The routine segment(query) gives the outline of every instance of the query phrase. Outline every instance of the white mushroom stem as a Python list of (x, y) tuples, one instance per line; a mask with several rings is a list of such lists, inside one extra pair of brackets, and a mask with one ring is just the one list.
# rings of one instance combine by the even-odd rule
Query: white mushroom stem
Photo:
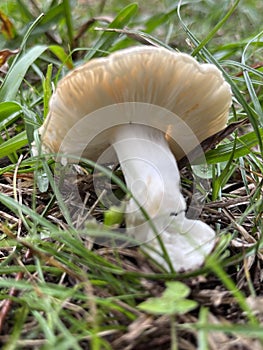
[[(173, 266), (176, 271), (192, 269), (201, 265), (206, 255), (213, 249), (215, 233), (208, 225), (198, 220), (190, 220), (185, 217), (186, 204), (180, 190), (180, 176), (176, 161), (168, 145), (163, 132), (145, 125), (127, 124), (116, 128), (111, 142), (115, 150), (123, 172), (127, 187), (136, 199), (149, 215), (153, 223), (161, 236), (164, 245), (168, 253)], [(149, 223), (135, 201), (131, 198), (126, 209), (126, 223), (128, 232), (141, 242), (147, 244), (144, 249), (150, 246), (161, 254), (156, 253), (151, 250), (146, 251), (159, 263), (167, 268), (167, 265), (162, 256), (162, 250)]]
[[(180, 177), (177, 165), (174, 157), (168, 145), (163, 132), (148, 126), (135, 124), (128, 124), (117, 127), (112, 140), (112, 144), (117, 154), (126, 183), (127, 187), (152, 218), (158, 215), (164, 214), (166, 212), (178, 212), (186, 209), (186, 205), (180, 190)], [(132, 199), (130, 206), (128, 215), (134, 218), (134, 225), (145, 220), (136, 204)]]

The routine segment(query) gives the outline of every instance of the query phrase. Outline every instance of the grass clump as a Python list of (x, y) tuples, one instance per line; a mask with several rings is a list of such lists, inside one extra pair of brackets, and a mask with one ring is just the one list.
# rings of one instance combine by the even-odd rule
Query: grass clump
[[(217, 349), (222, 346), (226, 349), (261, 349), (263, 340), (262, 239), (262, 188), (263, 82), (261, 1), (221, 1), (220, 6), (213, 0), (175, 2), (163, 1), (131, 3), (127, 1), (19, 1), (0, 3), (0, 19), (2, 23), (0, 46), (1, 81), (0, 92), (0, 327), (0, 342), (3, 349), (127, 349)], [(30, 145), (48, 110), (48, 101), (58, 80), (74, 67), (83, 62), (138, 43), (162, 45), (192, 54), (199, 60), (214, 63), (221, 69), (233, 92), (233, 105), (229, 121), (232, 126), (221, 138), (217, 148), (210, 140), (205, 146), (208, 167), (205, 174), (211, 185), (201, 218), (218, 231), (218, 243), (216, 249), (201, 269), (190, 273), (169, 273), (159, 268), (137, 248), (121, 248), (107, 247), (94, 243), (93, 238), (103, 236), (110, 240), (116, 238), (115, 231), (97, 224), (102, 221), (105, 213), (92, 186), (92, 163), (84, 160), (77, 178), (79, 192), (85, 199), (85, 208), (73, 208), (59, 199), (53, 161), (50, 157), (32, 157)], [(186, 196), (191, 197), (192, 169), (185, 163), (181, 170), (183, 191)], [(170, 315), (169, 304), (174, 306), (172, 294), (176, 297), (177, 286), (182, 288), (190, 299), (178, 298), (178, 311)], [(121, 179), (121, 174), (116, 169), (114, 191), (122, 198), (126, 191)], [(86, 226), (75, 224), (82, 220), (84, 214), (89, 220)], [(191, 307), (182, 308), (185, 301), (192, 301)], [(152, 312), (151, 308), (158, 307), (161, 312)], [(6, 56), (5, 48), (12, 51)]]

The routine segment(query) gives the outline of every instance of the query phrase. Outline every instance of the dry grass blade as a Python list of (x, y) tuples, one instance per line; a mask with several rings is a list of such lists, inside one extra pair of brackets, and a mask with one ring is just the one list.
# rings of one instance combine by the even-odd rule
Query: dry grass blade
[[(201, 146), (203, 151), (206, 152), (209, 150), (213, 149), (223, 140), (234, 132), (238, 128), (248, 124), (249, 122), (248, 117), (240, 121), (231, 123), (227, 126), (221, 131), (201, 142)], [(198, 160), (198, 158), (200, 155), (200, 149), (198, 146), (197, 148), (190, 152), (189, 154), (178, 161), (178, 165), (181, 170), (184, 167), (189, 163), (188, 159)]]
[[(126, 35), (128, 37), (144, 45), (160, 46), (158, 45), (162, 43), (160, 43), (155, 39), (149, 35), (145, 33), (128, 29), (128, 28), (123, 29), (111, 28), (107, 28), (95, 27), (94, 29), (98, 31), (113, 32)], [(161, 45), (164, 46), (166, 45)]]

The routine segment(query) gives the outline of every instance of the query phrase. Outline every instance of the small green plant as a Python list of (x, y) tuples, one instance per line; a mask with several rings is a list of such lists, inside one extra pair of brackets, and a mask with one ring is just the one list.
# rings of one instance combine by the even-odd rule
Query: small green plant
[(176, 316), (185, 314), (196, 308), (197, 308), (198, 304), (195, 300), (186, 299), (190, 293), (190, 288), (181, 282), (176, 281), (174, 282), (166, 282), (166, 289), (160, 297), (150, 298), (138, 305), (138, 308), (148, 313), (156, 315), (170, 315), (171, 337), (171, 350), (178, 350), (176, 331)]
[(166, 282), (166, 289), (160, 297), (150, 298), (138, 305), (138, 308), (149, 313), (157, 315), (181, 315), (186, 313), (196, 308), (198, 305), (196, 301), (188, 299), (186, 299), (190, 292), (190, 288), (181, 282), (176, 281), (174, 282)]

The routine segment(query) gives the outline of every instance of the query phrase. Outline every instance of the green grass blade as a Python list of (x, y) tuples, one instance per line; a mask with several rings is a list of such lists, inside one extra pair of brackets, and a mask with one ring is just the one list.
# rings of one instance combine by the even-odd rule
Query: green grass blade
[(17, 341), (20, 337), (23, 329), (24, 324), (28, 315), (29, 310), (27, 306), (23, 306), (15, 312), (15, 320), (14, 327), (11, 334), (10, 334), (8, 342), (6, 343), (2, 349), (3, 350), (14, 350), (16, 349)]
[(68, 37), (70, 47), (72, 47), (74, 38), (72, 18), (72, 11), (71, 7), (70, 2), (69, 0), (63, 0), (63, 5), (64, 15), (66, 22)]
[(218, 22), (215, 26), (209, 33), (206, 38), (203, 39), (193, 51), (191, 55), (196, 56), (203, 47), (211, 40), (221, 27), (225, 24), (236, 9), (240, 1), (241, 0), (236, 0), (222, 20)]
[(6, 78), (3, 83), (0, 90), (0, 101), (12, 101), (15, 97), (23, 80), (26, 73), (29, 68), (33, 63), (48, 47), (44, 45), (37, 45), (30, 49), (24, 54), (20, 58), (12, 68), (10, 68), (9, 74), (7, 74)]
[(43, 115), (44, 119), (46, 117), (48, 113), (49, 103), (50, 98), (52, 94), (52, 68), (53, 68), (52, 64), (49, 64), (47, 68), (47, 70), (45, 78), (43, 80), (43, 94), (44, 92), (43, 101)]
[(28, 215), (34, 222), (36, 222), (51, 231), (57, 231), (57, 226), (52, 224), (50, 221), (44, 218), (31, 209), (25, 205), (19, 203), (12, 198), (4, 194), (0, 193), (0, 201), (3, 205), (7, 207), (13, 212), (17, 214), (18, 214), (22, 211), (24, 215)]
[(71, 58), (65, 51), (62, 46), (56, 45), (50, 45), (49, 48), (52, 53), (57, 56), (57, 57), (61, 62), (61, 63), (66, 65), (69, 69), (72, 69), (73, 67), (73, 63)]
[(14, 113), (19, 111), (21, 110), (21, 106), (16, 102), (1, 102), (0, 105), (0, 130), (1, 128), (1, 122), (5, 121), (6, 119), (7, 118)]
[[(232, 91), (236, 98), (243, 108), (253, 127), (257, 136), (259, 146), (262, 153), (263, 153), (263, 142), (261, 137), (256, 113), (249, 105), (246, 100), (239, 88), (234, 82), (230, 75), (226, 72), (215, 58), (209, 51), (206, 47), (202, 47), (200, 51), (204, 56), (208, 62), (212, 63), (219, 68), (222, 72), (224, 76), (226, 81), (230, 84)], [(178, 6), (178, 16), (182, 27), (187, 34), (192, 43), (197, 47), (200, 45), (200, 41), (196, 37), (188, 28), (182, 19), (180, 13), (180, 6)]]
[(24, 3), (22, 0), (17, 0), (18, 9), (21, 14), (28, 22), (33, 20), (34, 18), (32, 14), (28, 9), (28, 8)]
[[(114, 41), (119, 35), (119, 33), (113, 32), (103, 32), (99, 39), (98, 40), (94, 45), (93, 47), (86, 56), (86, 59), (90, 59), (94, 57), (102, 56), (103, 55), (102, 51), (106, 51), (110, 48)], [(120, 11), (116, 17), (109, 25), (107, 28), (122, 28), (126, 26), (136, 14), (138, 9), (138, 5), (136, 3), (132, 3)]]
[(36, 35), (38, 35), (44, 33), (52, 27), (52, 25), (59, 23), (59, 20), (63, 18), (63, 3), (60, 4), (52, 6), (45, 12), (44, 16), (38, 26), (34, 28), (33, 34)]
[[(233, 159), (237, 159), (237, 158), (245, 156), (251, 153), (252, 147), (256, 147), (258, 144), (258, 138), (256, 133), (253, 131), (237, 138), (235, 148), (234, 147), (234, 140), (228, 143), (223, 145), (219, 145), (216, 149), (208, 151), (206, 154), (206, 159), (208, 164), (214, 164), (228, 161), (233, 152)], [(263, 131), (261, 128), (259, 131), (261, 139), (263, 137)]]
[[(238, 334), (251, 338), (255, 338), (263, 340), (263, 331), (262, 326), (246, 324), (223, 323), (215, 324), (208, 323), (204, 324), (196, 323), (197, 324), (191, 323), (189, 324), (184, 324), (180, 325), (180, 329), (195, 329), (202, 330), (208, 332), (223, 332), (227, 334)], [(252, 349), (251, 346), (250, 349)]]
[(24, 131), (20, 132), (22, 133), (17, 134), (13, 137), (4, 142), (0, 145), (0, 158), (3, 157), (8, 156), (13, 153), (25, 146), (28, 142), (26, 132)]
[(256, 316), (255, 316), (250, 308), (247, 303), (244, 295), (238, 288), (235, 283), (231, 278), (225, 271), (223, 267), (218, 262), (212, 254), (207, 260), (207, 265), (215, 275), (217, 275), (220, 280), (231, 293), (235, 298), (242, 310), (246, 313), (248, 318), (251, 325), (257, 325), (258, 323)]
[[(21, 52), (23, 51), (25, 47), (28, 40), (32, 33), (39, 24), (43, 19), (44, 15), (42, 12), (29, 27), (24, 36), (23, 37), (22, 44), (21, 42), (20, 48)], [(12, 68), (13, 64), (17, 63), (16, 62), (16, 58), (17, 60), (19, 56), (15, 56), (17, 57), (15, 58), (10, 69)]]
[[(263, 113), (262, 109), (261, 104), (258, 98), (252, 82), (249, 75), (248, 71), (244, 68), (243, 73), (243, 74), (248, 90), (250, 96), (259, 120), (261, 126), (263, 129)], [(242, 64), (244, 64), (245, 66), (246, 59), (245, 57), (248, 49), (252, 42), (253, 42), (257, 40), (263, 35), (263, 31), (262, 31), (247, 43), (242, 55)]]
[[(207, 333), (205, 330), (201, 329), (199, 329), (198, 332), (198, 350), (208, 350), (208, 346)], [(208, 323), (208, 315), (209, 311), (208, 308), (205, 307), (201, 307), (199, 313), (199, 323), (197, 324), (203, 325), (207, 325)]]

